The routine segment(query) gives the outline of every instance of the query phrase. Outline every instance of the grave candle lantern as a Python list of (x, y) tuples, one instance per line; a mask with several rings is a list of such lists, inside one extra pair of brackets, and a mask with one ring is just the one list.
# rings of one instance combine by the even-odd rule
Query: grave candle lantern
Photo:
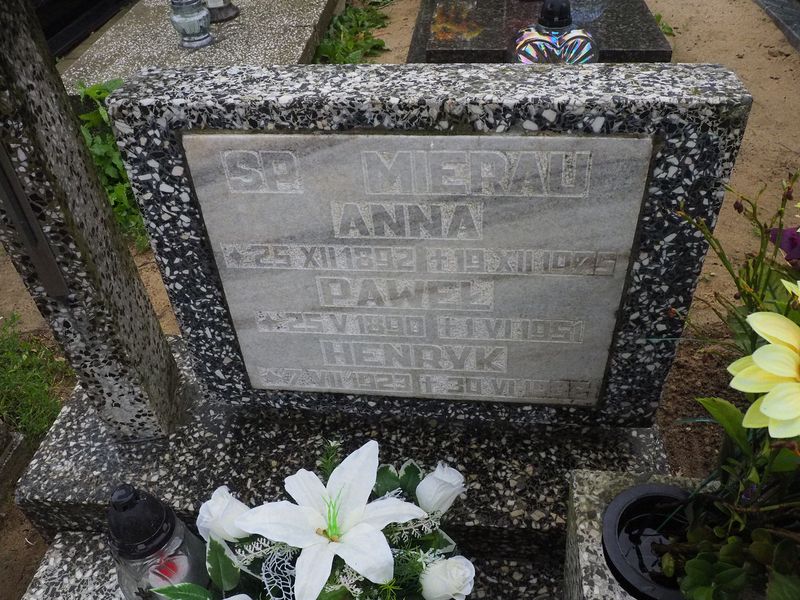
[(515, 62), (526, 64), (545, 63), (585, 64), (597, 61), (598, 55), (595, 41), (586, 30), (574, 28), (571, 15), (571, 8), (569, 0), (545, 0), (541, 10), (539, 23), (519, 31), (515, 44)]
[(199, 48), (212, 43), (213, 38), (209, 30), (211, 19), (210, 11), (201, 0), (170, 0), (172, 10), (171, 21), (174, 27), (181, 37), (180, 45), (186, 48)]
[(112, 494), (108, 516), (109, 540), (116, 567), (120, 587), (126, 600), (136, 600), (149, 590), (179, 583), (193, 583), (203, 586), (209, 584), (205, 564), (205, 551), (203, 542), (186, 528), (182, 521), (176, 517), (172, 509), (150, 494), (138, 490), (127, 483), (117, 487)]
[(215, 23), (230, 20), (238, 16), (240, 11), (238, 7), (229, 0), (206, 0), (206, 5), (210, 13), (211, 22)]

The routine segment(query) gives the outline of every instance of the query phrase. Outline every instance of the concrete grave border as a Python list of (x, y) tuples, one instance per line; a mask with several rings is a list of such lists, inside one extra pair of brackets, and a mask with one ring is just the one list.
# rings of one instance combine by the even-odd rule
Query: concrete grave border
[[(649, 426), (668, 373), (707, 248), (702, 236), (682, 222), (675, 211), (684, 202), (688, 211), (714, 225), (747, 119), (752, 99), (732, 71), (713, 65), (636, 64), (571, 67), (521, 67), (510, 65), (384, 65), (151, 69), (126, 84), (109, 99), (109, 109), (137, 198), (140, 203), (165, 284), (199, 375), (221, 398), (232, 403), (262, 402), (280, 409), (337, 410), (376, 418), (416, 416), (429, 419), (502, 421), (523, 426), (534, 423), (627, 426)], [(654, 137), (655, 149), (626, 291), (623, 296), (603, 395), (596, 408), (583, 408), (466, 401), (460, 402), (338, 394), (253, 390), (249, 384), (181, 144), (181, 132), (189, 130), (330, 132), (367, 129), (407, 131), (465, 131), (494, 135), (510, 131), (596, 135), (646, 134)]]

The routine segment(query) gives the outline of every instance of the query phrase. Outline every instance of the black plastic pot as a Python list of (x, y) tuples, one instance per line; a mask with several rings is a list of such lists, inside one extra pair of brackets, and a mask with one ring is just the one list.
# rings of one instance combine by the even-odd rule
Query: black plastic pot
[(663, 575), (660, 566), (660, 556), (652, 548), (653, 543), (666, 543), (671, 533), (680, 533), (684, 525), (678, 515), (664, 524), (680, 502), (689, 497), (686, 491), (675, 486), (652, 484), (630, 487), (613, 499), (604, 512), (602, 538), (604, 552), (607, 564), (621, 586), (637, 600), (683, 600), (677, 580)]

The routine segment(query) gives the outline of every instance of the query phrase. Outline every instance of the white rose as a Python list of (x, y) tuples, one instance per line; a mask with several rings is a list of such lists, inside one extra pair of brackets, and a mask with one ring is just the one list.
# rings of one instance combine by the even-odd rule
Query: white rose
[(420, 581), (422, 588), (422, 594), (425, 600), (464, 600), (467, 595), (472, 592), (475, 573), (474, 565), (467, 559), (462, 556), (456, 556), (451, 558), (433, 563), (427, 567), (420, 577)]
[(251, 597), (245, 594), (238, 594), (235, 596), (227, 598), (227, 600), (252, 600)]
[(447, 511), (458, 496), (466, 491), (463, 475), (458, 471), (440, 462), (435, 471), (426, 475), (416, 488), (416, 494), (419, 506), (429, 514), (437, 512), (441, 514)]
[(221, 486), (213, 492), (211, 499), (201, 505), (197, 519), (197, 528), (202, 537), (207, 541), (212, 534), (219, 539), (231, 542), (247, 537), (249, 534), (236, 526), (235, 522), (238, 517), (250, 510), (246, 505), (231, 495), (227, 486)]

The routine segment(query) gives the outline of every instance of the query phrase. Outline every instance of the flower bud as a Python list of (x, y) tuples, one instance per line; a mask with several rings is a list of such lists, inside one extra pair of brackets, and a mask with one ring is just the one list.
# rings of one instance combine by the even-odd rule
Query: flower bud
[(744, 207), (742, 202), (739, 198), (734, 202), (733, 206), (737, 213), (741, 213), (740, 214), (744, 212)]
[(213, 492), (211, 499), (201, 505), (197, 519), (197, 527), (201, 536), (208, 542), (211, 535), (219, 539), (232, 542), (250, 535), (235, 525), (236, 518), (250, 510), (246, 505), (231, 495), (227, 486), (221, 486)]
[(420, 507), (429, 514), (436, 513), (442, 514), (448, 510), (458, 496), (466, 491), (463, 474), (454, 469), (440, 462), (434, 472), (428, 474), (418, 485), (416, 489), (417, 500)]
[(434, 562), (425, 569), (420, 578), (423, 596), (425, 600), (464, 600), (473, 588), (475, 572), (473, 564), (467, 559), (462, 556), (456, 556), (451, 558)]

